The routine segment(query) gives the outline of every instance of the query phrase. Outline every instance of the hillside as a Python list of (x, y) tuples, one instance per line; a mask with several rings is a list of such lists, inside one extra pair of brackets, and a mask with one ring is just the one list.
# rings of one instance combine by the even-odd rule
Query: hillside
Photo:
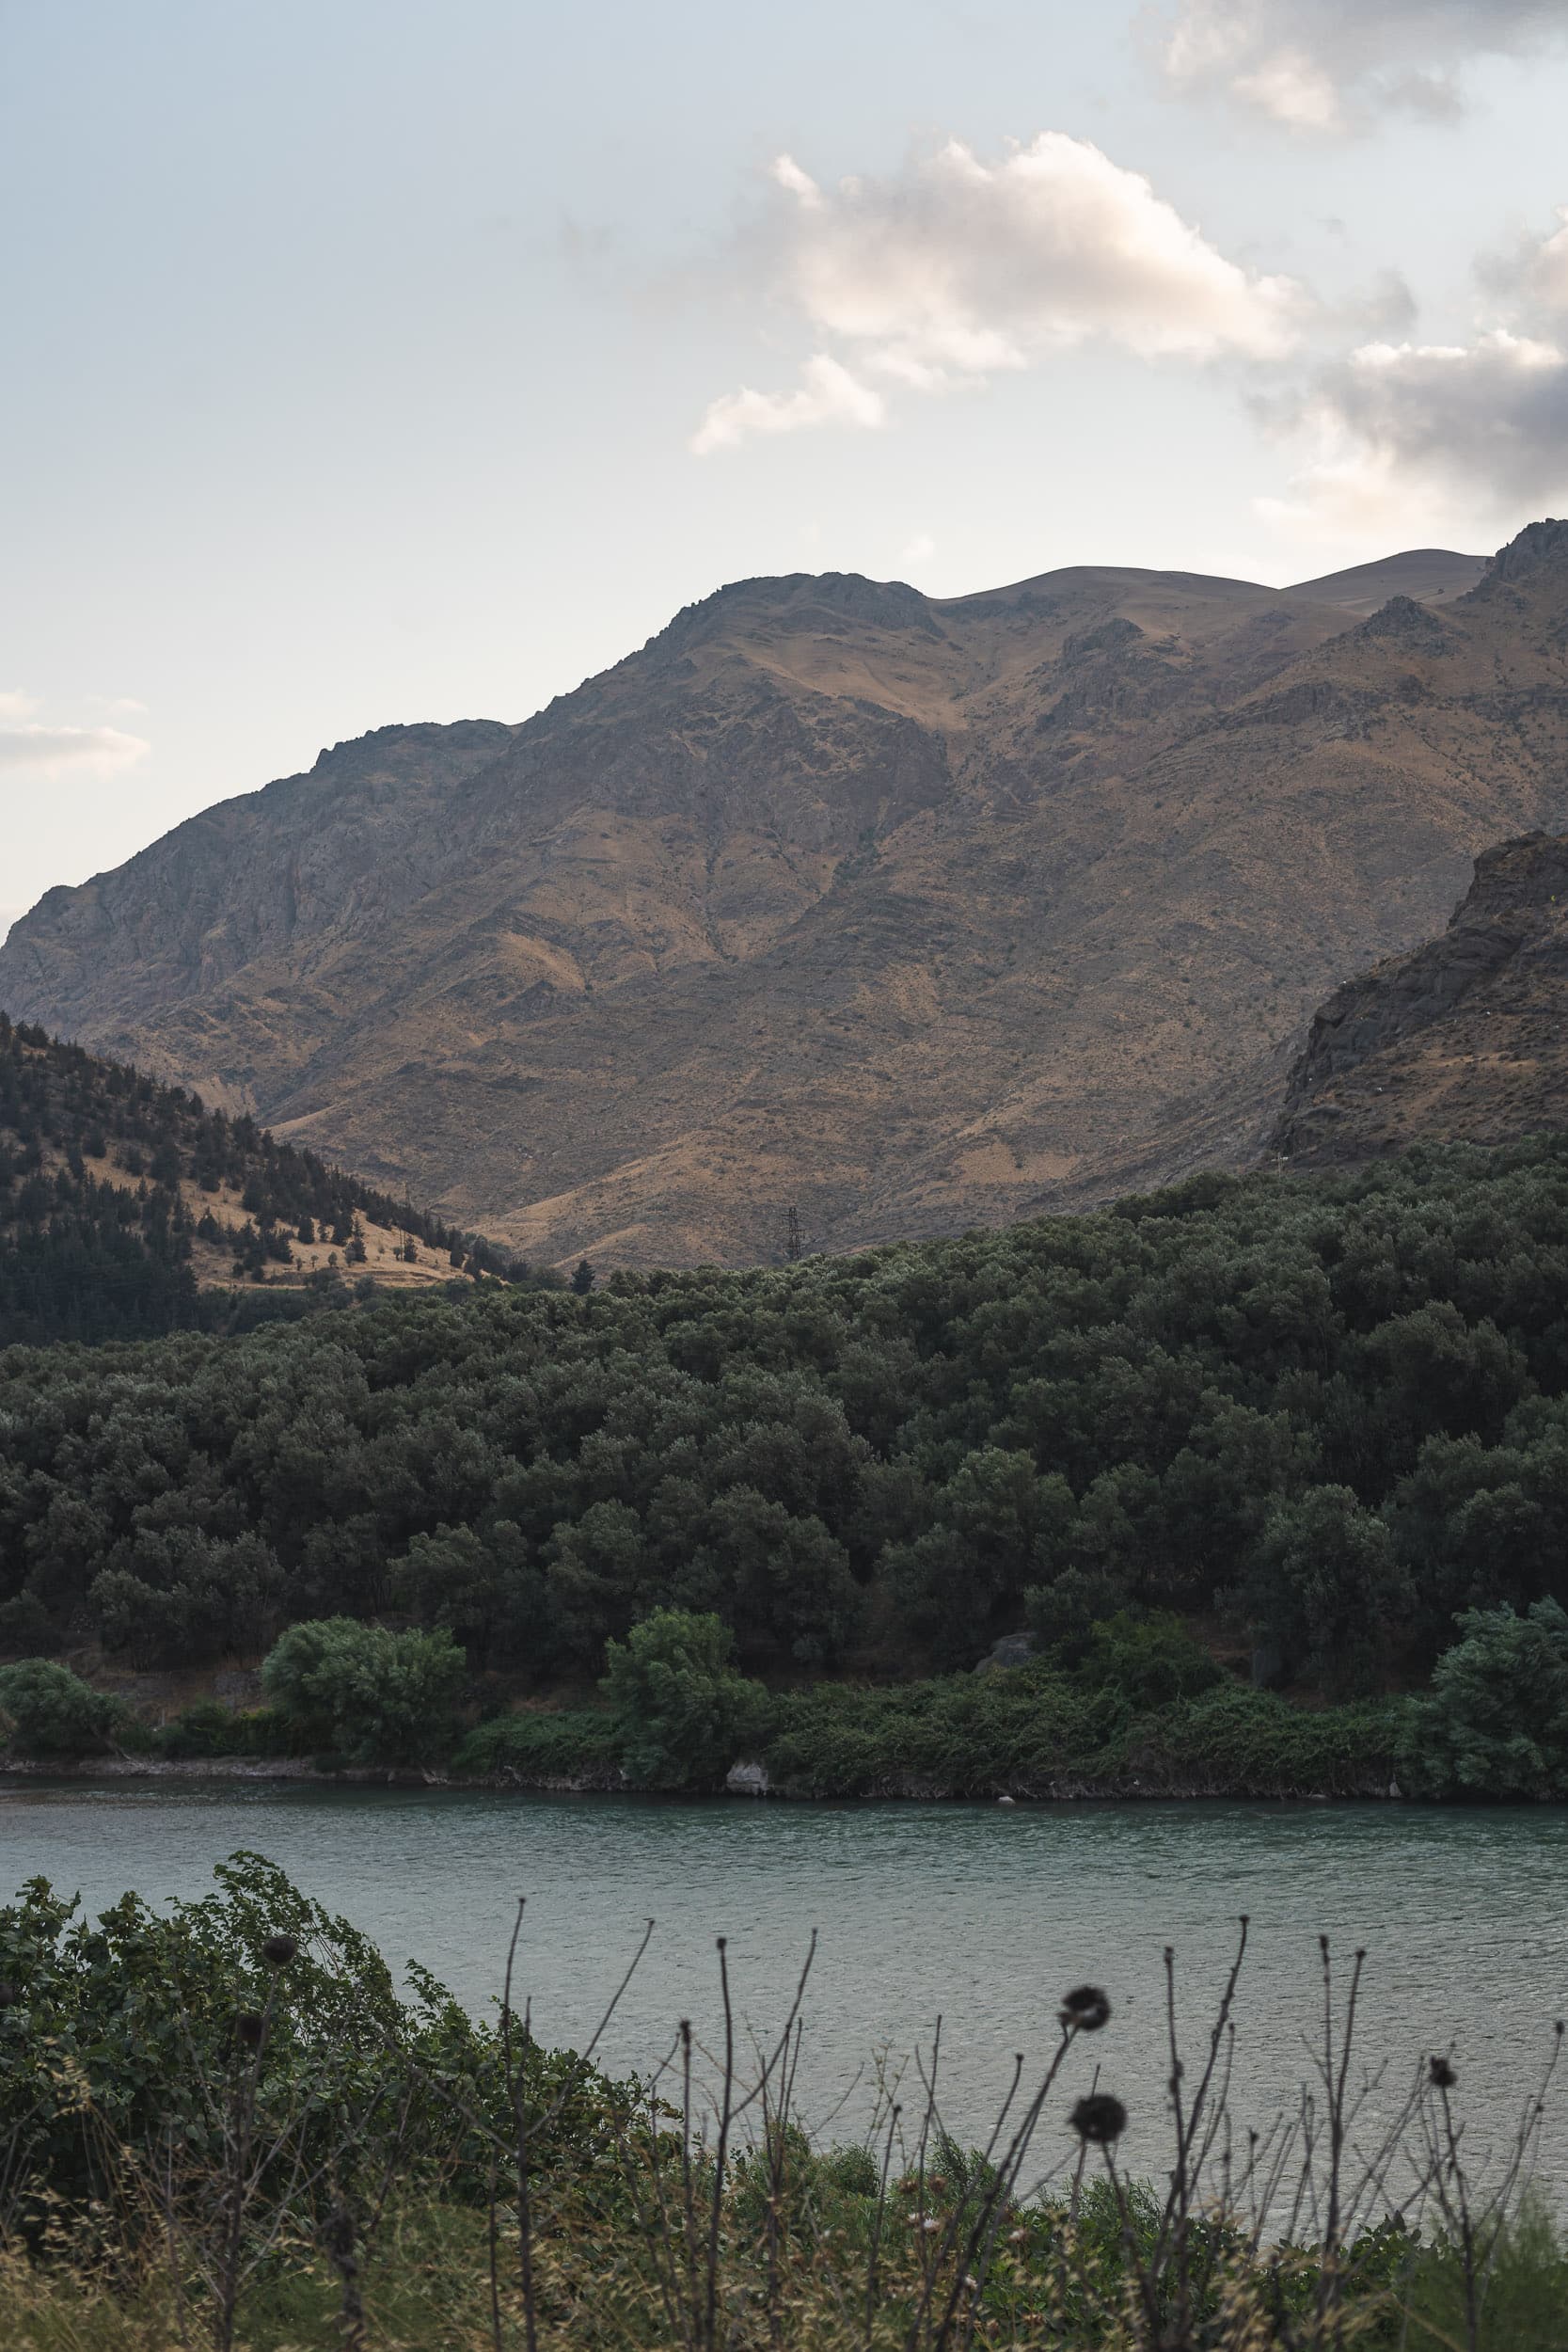
[(1445, 555), (1434, 606), (1400, 596), (1361, 620), (1319, 581), (1316, 596), (1190, 575), (1079, 567), (956, 601), (841, 575), (741, 582), (688, 610), (644, 648), (523, 724), (393, 727), (324, 754), (312, 771), (211, 808), (111, 874), (47, 896), (0, 947), (0, 1001), (157, 1073), (541, 1259), (674, 1263), (777, 1257), (792, 1203), (808, 1249), (999, 1221), (1254, 1155), (1272, 1123), (1290, 1055), (1314, 1008), (1346, 974), (1431, 935), (1488, 843), (1568, 819), (1568, 524), (1534, 524), (1463, 595)]
[(1476, 588), (1489, 567), (1485, 560), (1446, 549), (1415, 549), (1292, 585), (1286, 593), (1332, 606), (1365, 618), (1397, 596), (1405, 596), (1426, 604), (1446, 604)]
[(0, 1016), (0, 1343), (139, 1337), (201, 1325), (235, 1326), (295, 1311), (314, 1298), (347, 1297), (347, 1285), (411, 1291), (467, 1275), (522, 1273), (504, 1256), (260, 1131), (251, 1118), (208, 1111), (199, 1099)]
[(1499, 845), (1477, 860), (1473, 883), (1440, 936), (1343, 984), (1320, 1009), (1291, 1077), (1273, 1149), (1307, 1167), (1351, 1165), (1423, 1141), (1509, 1142), (1534, 1132), (1568, 1126), (1568, 836), (1538, 834)]

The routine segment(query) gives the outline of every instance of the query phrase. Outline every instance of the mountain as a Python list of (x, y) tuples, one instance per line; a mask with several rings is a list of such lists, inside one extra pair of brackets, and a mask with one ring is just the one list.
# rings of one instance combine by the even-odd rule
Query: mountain
[(0, 1003), (162, 1074), (540, 1259), (674, 1263), (778, 1256), (792, 1204), (807, 1248), (939, 1232), (1099, 1200), (1208, 1163), (1244, 1164), (1266, 1136), (1303, 1025), (1340, 977), (1432, 933), (1488, 843), (1568, 819), (1568, 523), (1531, 524), (1465, 591), (1433, 606), (1400, 593), (1364, 618), (1329, 597), (1189, 574), (1079, 567), (956, 600), (844, 574), (747, 580), (688, 609), (643, 648), (525, 723), (391, 727), (323, 754), (311, 771), (208, 809), (109, 875), (47, 895), (0, 946)]
[(1273, 1149), (1304, 1168), (1357, 1164), (1422, 1141), (1511, 1142), (1531, 1133), (1568, 1126), (1568, 835), (1536, 834), (1497, 846), (1477, 860), (1473, 882), (1442, 935), (1344, 984), (1320, 1009), (1291, 1077)]
[(349, 1299), (348, 1282), (401, 1291), (451, 1281), (462, 1274), (525, 1279), (527, 1272), (482, 1241), (457, 1233), (260, 1131), (251, 1118), (209, 1111), (198, 1098), (0, 1016), (0, 1343), (146, 1337), (192, 1327), (235, 1327)]
[(1326, 604), (1365, 618), (1393, 597), (1402, 596), (1428, 604), (1447, 603), (1477, 586), (1489, 568), (1488, 560), (1445, 549), (1415, 549), (1296, 584), (1284, 593)]

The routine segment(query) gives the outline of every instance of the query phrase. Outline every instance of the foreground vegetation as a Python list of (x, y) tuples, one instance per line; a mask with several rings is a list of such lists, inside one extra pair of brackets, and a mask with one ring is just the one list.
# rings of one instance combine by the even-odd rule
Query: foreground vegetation
[[(374, 1949), (252, 1854), (221, 1866), (214, 1896), (158, 1914), (130, 1896), (89, 1923), (37, 1881), (0, 1917), (0, 2330), (29, 2352), (277, 2352), (342, 2344), (450, 2352), (553, 2347), (936, 2352), (989, 2344), (1092, 2352), (1323, 2352), (1351, 2344), (1417, 2352), (1544, 2352), (1560, 2345), (1568, 2255), (1527, 2187), (1544, 2084), (1520, 2086), (1526, 2120), (1489, 2183), (1468, 2173), (1453, 2063), (1433, 2054), (1391, 2122), (1365, 2135), (1354, 2020), (1361, 1960), (1340, 1984), (1323, 1957), (1324, 2006), (1310, 2098), (1245, 2147), (1228, 2126), (1226, 2082), (1246, 1935), (1212, 2027), (1163, 2085), (1122, 2082), (1109, 2003), (1090, 1985), (1066, 1992), (983, 2150), (955, 2144), (929, 2089), (905, 2110), (881, 2101), (857, 2143), (816, 2146), (800, 2125), (791, 2089), (810, 1960), (793, 2010), (748, 2065), (737, 2064), (724, 1947), (717, 1956), (727, 2032), (711, 2056), (681, 2023), (637, 2079), (612, 2080), (582, 2055), (543, 2050), (531, 2037), (515, 1940), (499, 2016), (477, 2024), (418, 1967), (400, 1993)], [(1170, 2160), (1157, 2185), (1130, 2172), (1121, 2151), (1130, 2127), (1146, 2156), (1164, 2135)]]

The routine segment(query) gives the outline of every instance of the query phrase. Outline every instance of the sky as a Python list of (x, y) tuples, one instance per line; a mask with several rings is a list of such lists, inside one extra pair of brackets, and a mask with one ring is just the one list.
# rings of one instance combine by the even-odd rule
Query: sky
[(109, 868), (200, 807), (310, 766), (321, 747), (392, 722), (522, 717), (642, 643), (684, 605), (739, 577), (841, 568), (956, 596), (1078, 562), (1182, 567), (1284, 583), (1408, 546), (1491, 550), (1534, 516), (1568, 510), (1568, 0), (0, 0), (0, 930), (49, 887)]

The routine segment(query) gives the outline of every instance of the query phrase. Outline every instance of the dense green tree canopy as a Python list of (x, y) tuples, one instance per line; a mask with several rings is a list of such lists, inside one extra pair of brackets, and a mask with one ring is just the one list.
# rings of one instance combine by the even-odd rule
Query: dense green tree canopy
[(474, 1661), (586, 1680), (602, 1671), (605, 1645), (662, 1606), (718, 1615), (734, 1632), (741, 1669), (792, 1675), (860, 1660), (883, 1671), (971, 1664), (1028, 1616), (1049, 1638), (1125, 1610), (1228, 1618), (1236, 1638), (1277, 1650), (1283, 1673), (1366, 1691), (1425, 1678), (1463, 1609), (1568, 1597), (1568, 1140), (1427, 1152), (1339, 1179), (1212, 1176), (1097, 1214), (751, 1272), (616, 1273), (590, 1293), (488, 1290), (395, 1301), (243, 1334), (0, 1354), (0, 1645), (33, 1651), (95, 1636), (150, 1663), (259, 1651), (299, 1617), (388, 1617), (451, 1633)]

